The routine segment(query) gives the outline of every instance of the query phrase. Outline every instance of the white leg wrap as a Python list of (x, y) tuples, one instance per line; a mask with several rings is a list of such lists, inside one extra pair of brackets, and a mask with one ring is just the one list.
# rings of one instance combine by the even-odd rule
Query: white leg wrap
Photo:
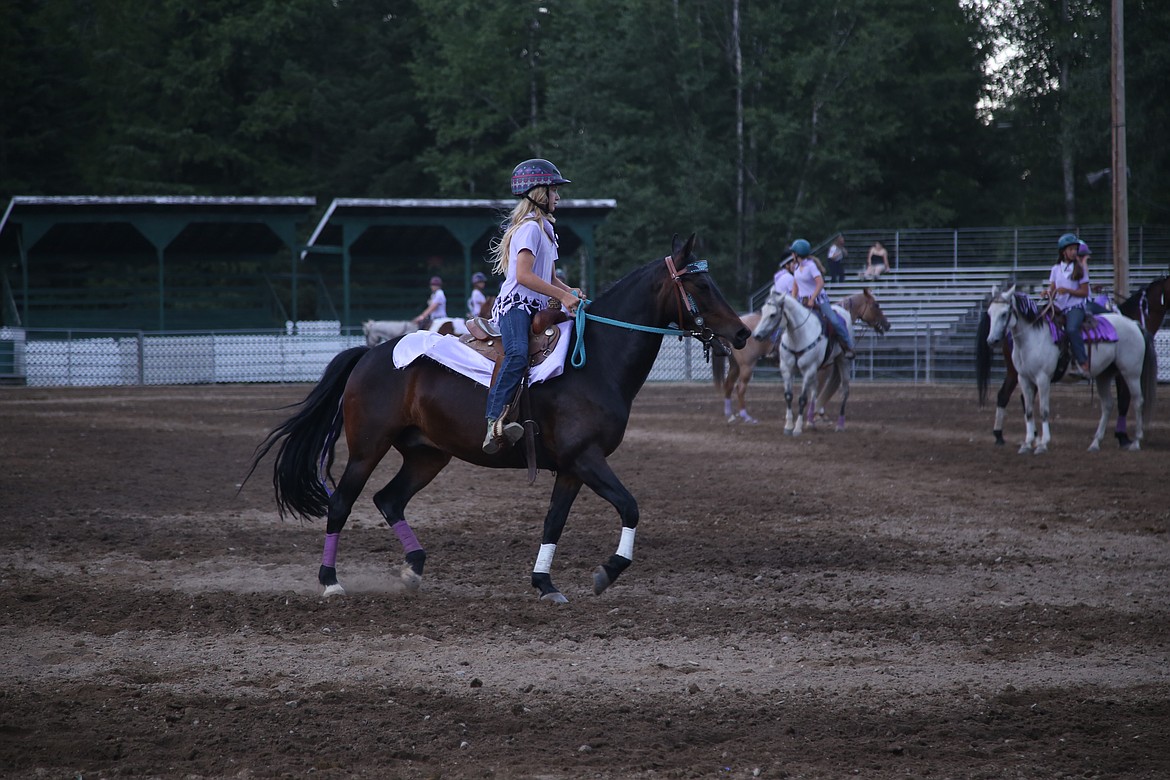
[(633, 528), (623, 527), (621, 531), (621, 536), (617, 552), (618, 555), (632, 561), (633, 559), (633, 548), (636, 529)]
[(540, 548), (533, 572), (545, 574), (549, 573), (556, 548), (556, 544), (542, 544)]

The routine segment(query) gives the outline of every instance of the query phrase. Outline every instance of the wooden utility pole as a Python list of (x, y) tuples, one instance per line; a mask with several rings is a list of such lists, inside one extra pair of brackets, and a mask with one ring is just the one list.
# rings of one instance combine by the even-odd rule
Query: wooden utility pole
[(1128, 219), (1125, 96), (1124, 57), (1123, 0), (1112, 0), (1111, 74), (1112, 160), (1113, 240), (1114, 272), (1114, 293), (1122, 301), (1129, 295)]

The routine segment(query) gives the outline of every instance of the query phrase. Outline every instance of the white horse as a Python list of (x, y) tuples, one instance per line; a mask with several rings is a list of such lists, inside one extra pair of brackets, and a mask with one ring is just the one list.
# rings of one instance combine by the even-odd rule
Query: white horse
[[(1025, 412), (1026, 438), (1019, 450), (1020, 454), (1046, 452), (1050, 441), (1049, 406), (1050, 391), (1061, 350), (1054, 342), (1050, 330), (1050, 319), (1041, 313), (1026, 294), (1016, 293), (1014, 286), (1003, 292), (994, 287), (987, 312), (991, 323), (987, 343), (994, 346), (1010, 332), (1013, 340), (1012, 361), (1017, 370), (1022, 391)], [(1136, 418), (1135, 439), (1127, 449), (1138, 450), (1152, 404), (1156, 377), (1156, 364), (1149, 368), (1154, 355), (1148, 354), (1146, 336), (1135, 322), (1119, 314), (1094, 315), (1109, 322), (1117, 333), (1117, 342), (1085, 342), (1089, 353), (1091, 371), (1101, 403), (1101, 418), (1088, 451), (1098, 451), (1114, 404), (1109, 387), (1113, 374), (1119, 371), (1130, 390)], [(1034, 395), (1039, 405), (1041, 432), (1038, 441), (1033, 406)]]
[[(784, 329), (779, 346), (780, 366), (784, 381), (784, 393), (787, 410), (784, 431), (785, 435), (799, 436), (803, 431), (807, 410), (816, 407), (818, 369), (828, 362), (836, 362), (843, 377), (849, 376), (850, 362), (839, 343), (834, 342), (830, 353), (830, 343), (818, 316), (794, 297), (784, 292), (773, 291), (761, 307), (760, 319), (753, 332), (753, 337), (760, 340), (767, 339), (778, 328)], [(795, 415), (792, 410), (794, 373), (798, 368), (803, 379), (798, 409)], [(844, 323), (851, 322), (851, 316), (839, 306), (833, 306), (834, 310)]]
[(368, 346), (373, 347), (386, 341), (392, 340), (408, 333), (416, 332), (419, 328), (418, 324), (412, 321), (380, 321), (368, 320), (363, 323), (363, 330)]

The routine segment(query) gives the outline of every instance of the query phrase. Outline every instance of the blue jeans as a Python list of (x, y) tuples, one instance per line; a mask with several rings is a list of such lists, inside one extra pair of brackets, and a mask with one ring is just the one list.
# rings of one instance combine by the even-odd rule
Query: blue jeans
[(817, 304), (827, 323), (831, 324), (850, 350), (854, 349), (854, 340), (852, 330), (848, 323), (843, 322), (836, 312), (832, 308), (832, 303), (826, 299)]
[(502, 413), (504, 406), (510, 403), (528, 368), (528, 338), (531, 327), (532, 315), (520, 307), (514, 307), (500, 317), (499, 326), (504, 346), (505, 356), (499, 374), (489, 392), (486, 414), (488, 420), (498, 419)]
[(1080, 364), (1087, 363), (1087, 354), (1081, 330), (1085, 315), (1085, 309), (1079, 306), (1065, 310), (1066, 322), (1066, 332), (1075, 360)]

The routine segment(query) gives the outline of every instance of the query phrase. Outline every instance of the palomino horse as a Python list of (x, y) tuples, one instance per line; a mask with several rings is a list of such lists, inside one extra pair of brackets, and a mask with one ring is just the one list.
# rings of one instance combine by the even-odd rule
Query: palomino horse
[[(1049, 414), (1049, 397), (1061, 350), (1053, 340), (1051, 318), (1040, 312), (1026, 294), (1015, 292), (1015, 286), (1004, 292), (994, 290), (988, 308), (990, 327), (984, 347), (987, 351), (1010, 333), (1014, 343), (1012, 357), (1021, 385), (1025, 411), (1026, 439), (1018, 452), (1046, 453), (1050, 439)], [(1114, 403), (1108, 387), (1112, 372), (1119, 372), (1130, 390), (1135, 409), (1135, 440), (1128, 449), (1139, 450), (1144, 425), (1153, 406), (1156, 369), (1145, 371), (1153, 359), (1152, 349), (1147, 349), (1148, 338), (1134, 321), (1117, 314), (1095, 315), (1113, 327), (1118, 341), (1087, 342), (1091, 369), (1101, 403), (1101, 417), (1089, 450), (1098, 451)], [(1039, 406), (1041, 432), (1038, 440), (1033, 409), (1034, 397)], [(990, 359), (979, 362), (980, 366), (989, 365)]]
[[(779, 343), (780, 366), (784, 382), (786, 407), (785, 435), (800, 436), (803, 430), (807, 408), (816, 408), (816, 376), (820, 368), (830, 361), (841, 363), (842, 376), (847, 375), (846, 357), (840, 344), (830, 341), (819, 317), (796, 298), (784, 292), (772, 291), (761, 308), (760, 320), (752, 332), (753, 339), (768, 340), (779, 327), (784, 330)], [(792, 407), (794, 374), (798, 368), (803, 379), (798, 410), (795, 416)], [(842, 311), (837, 311), (844, 321), (849, 322), (848, 315)]]
[[(845, 357), (845, 363), (839, 360), (821, 368), (818, 372), (817, 401), (816, 414), (825, 417), (825, 408), (839, 386), (843, 392), (835, 430), (842, 432), (845, 428), (845, 409), (849, 394), (849, 387), (853, 359)], [(844, 298), (836, 305), (850, 314), (847, 319), (853, 327), (858, 321), (863, 322), (871, 327), (880, 335), (884, 335), (890, 328), (890, 324), (871, 292), (867, 288), (863, 294), (857, 294)], [(809, 407), (809, 426), (815, 425), (814, 409)]]
[[(357, 346), (335, 356), (296, 414), (277, 427), (258, 447), (248, 475), (277, 443), (273, 479), (279, 511), (307, 518), (327, 517), (324, 551), (318, 577), (327, 595), (343, 593), (336, 572), (337, 543), (352, 507), (380, 460), (394, 447), (403, 458), (397, 474), (372, 497), (375, 505), (400, 540), (406, 557), (401, 577), (412, 590), (419, 586), (426, 555), (404, 515), (408, 502), (437, 476), (453, 457), (488, 468), (525, 469), (527, 462), (524, 446), (506, 447), (489, 456), (481, 448), (488, 390), (426, 357), (398, 370), (393, 364), (394, 343), (373, 348)], [(593, 572), (593, 593), (602, 594), (631, 563), (639, 512), (637, 503), (606, 461), (623, 439), (633, 401), (648, 376), (666, 333), (696, 337), (706, 348), (743, 347), (749, 333), (717, 287), (704, 262), (693, 259), (694, 235), (685, 243), (675, 239), (672, 254), (635, 269), (579, 311), (571, 345), (574, 358), (561, 377), (529, 388), (531, 415), (538, 432), (534, 446), (536, 465), (556, 475), (531, 582), (545, 601), (566, 602), (549, 575), (555, 549), (578, 491), (585, 485), (614, 506), (620, 516), (621, 534), (617, 552)], [(337, 439), (344, 429), (349, 459), (333, 491), (327, 487)], [(686, 468), (685, 453), (662, 468)]]
[[(733, 350), (730, 360), (725, 360), (719, 355), (712, 356), (712, 368), (715, 387), (723, 396), (723, 412), (729, 424), (741, 421), (753, 424), (758, 422), (746, 409), (746, 390), (759, 360), (777, 347), (774, 341), (770, 338), (764, 340), (750, 339), (743, 349)], [(886, 332), (890, 326), (878, 303), (868, 288), (861, 292), (842, 299), (837, 305), (839, 312), (848, 323), (862, 322), (873, 328), (880, 334)], [(836, 376), (835, 363), (823, 369), (818, 377), (818, 398), (824, 398), (821, 394), (827, 384), (832, 384), (827, 394), (830, 398), (842, 381)], [(746, 327), (754, 329), (761, 317), (758, 311), (741, 317)], [(843, 428), (844, 402), (843, 398), (840, 424)], [(732, 397), (733, 391), (738, 412), (734, 410)]]
[[(1154, 280), (1128, 298), (1118, 309), (1122, 314), (1138, 322), (1151, 337), (1161, 328), (1170, 302), (1170, 277), (1162, 277)], [(996, 445), (1004, 445), (1003, 428), (1007, 405), (1018, 383), (1018, 377), (1012, 359), (1012, 339), (1003, 339), (1002, 352), (1005, 362), (1005, 376), (997, 395), (995, 423), (993, 429)], [(1132, 443), (1128, 436), (1126, 420), (1130, 403), (1130, 395), (1128, 387), (1118, 374), (1115, 378), (1118, 400), (1118, 415), (1115, 433), (1120, 447), (1126, 448)], [(986, 339), (990, 325), (988, 315), (983, 312), (977, 333), (977, 346)], [(978, 385), (980, 407), (986, 403), (987, 384), (985, 380)], [(980, 376), (986, 376), (985, 372), (979, 371)]]

